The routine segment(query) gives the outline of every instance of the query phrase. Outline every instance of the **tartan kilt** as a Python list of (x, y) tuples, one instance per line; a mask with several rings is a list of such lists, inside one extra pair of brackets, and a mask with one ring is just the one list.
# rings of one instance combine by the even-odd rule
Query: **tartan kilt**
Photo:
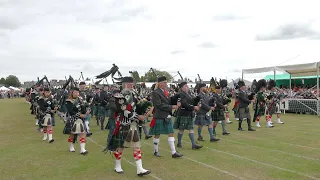
[(67, 120), (65, 124), (65, 126), (63, 130), (63, 134), (71, 134), (71, 129), (73, 124), (72, 123), (70, 120)]
[[(112, 136), (108, 143), (108, 150), (110, 151), (114, 151), (118, 148), (123, 148), (126, 146), (136, 147), (140, 147), (140, 141), (137, 130), (134, 130), (132, 129), (130, 125), (126, 126), (120, 126), (120, 128), (117, 134), (112, 135)], [(130, 130), (133, 130), (132, 132), (134, 132), (131, 135)], [(126, 141), (127, 139), (127, 143)], [(128, 136), (129, 135), (131, 136)]]
[(212, 115), (212, 120), (215, 121), (221, 121), (225, 120), (224, 110), (222, 108), (221, 110), (213, 111), (211, 115)]
[(211, 124), (212, 120), (210, 116), (210, 119), (208, 119), (206, 118), (206, 114), (196, 114), (196, 118), (194, 124), (200, 126), (205, 126)]
[(193, 120), (191, 116), (178, 116), (175, 120), (174, 125), (174, 129), (185, 130), (193, 130), (194, 126), (193, 128)]
[(251, 119), (250, 110), (249, 112), (249, 107), (245, 107), (247, 108), (239, 108), (236, 114), (238, 116), (239, 120), (243, 120), (244, 118), (249, 119)]
[(156, 135), (165, 134), (174, 133), (173, 125), (172, 120), (171, 118), (171, 120), (167, 122), (163, 119), (156, 119), (156, 122), (153, 128), (152, 126), (149, 131), (149, 135)]
[(255, 116), (258, 117), (256, 116), (261, 116), (265, 115), (265, 106), (260, 106), (259, 108), (255, 110)]
[(97, 106), (97, 113), (96, 117), (105, 117), (106, 113), (105, 111), (106, 111), (105, 107), (103, 106)]

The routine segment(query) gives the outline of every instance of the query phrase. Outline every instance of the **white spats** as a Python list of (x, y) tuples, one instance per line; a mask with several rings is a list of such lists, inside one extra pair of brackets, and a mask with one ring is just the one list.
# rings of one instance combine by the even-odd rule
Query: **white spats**
[(271, 121), (267, 121), (267, 127), (271, 128), (274, 127), (271, 123)]
[(43, 130), (43, 141), (46, 141), (48, 138), (47, 130)]
[(259, 121), (256, 122), (256, 127), (261, 127)]
[(39, 121), (40, 120), (36, 119), (36, 124), (34, 125), (38, 126), (39, 125)]
[(115, 160), (115, 169), (114, 167), (115, 172), (119, 173), (123, 173), (123, 170), (121, 166), (121, 159), (117, 160)]
[(285, 123), (281, 121), (279, 117), (277, 120), (278, 125), (279, 124), (283, 124)]
[(136, 161), (135, 161), (137, 168), (137, 175), (144, 175), (149, 174), (149, 171), (143, 168), (142, 165), (142, 160), (141, 159)]
[[(85, 139), (84, 138), (80, 138), (80, 153), (82, 153), (86, 152), (85, 145), (86, 147)], [(84, 139), (84, 140), (83, 141), (83, 139)]]
[(69, 151), (71, 152), (75, 152), (75, 150), (74, 146), (72, 142), (69, 142)]
[(168, 137), (168, 142), (170, 146), (172, 153), (173, 154), (175, 154), (176, 153), (174, 141), (175, 141), (175, 138), (173, 137)]

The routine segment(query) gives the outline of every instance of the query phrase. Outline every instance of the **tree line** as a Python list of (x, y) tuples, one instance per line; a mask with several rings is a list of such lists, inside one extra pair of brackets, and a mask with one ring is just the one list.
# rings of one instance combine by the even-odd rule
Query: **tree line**
[(0, 80), (0, 85), (3, 85), (7, 87), (13, 86), (14, 87), (21, 87), (21, 84), (17, 76), (11, 75), (7, 76), (6, 78), (2, 77)]

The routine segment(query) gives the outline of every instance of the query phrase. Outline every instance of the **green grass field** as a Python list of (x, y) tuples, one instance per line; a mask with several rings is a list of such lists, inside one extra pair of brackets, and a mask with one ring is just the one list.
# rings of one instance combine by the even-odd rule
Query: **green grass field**
[[(204, 136), (206, 141), (201, 143), (204, 147), (199, 150), (192, 150), (187, 133), (184, 135), (183, 148), (177, 150), (186, 156), (181, 159), (172, 159), (166, 135), (161, 137), (160, 146), (161, 159), (153, 156), (153, 146), (152, 139), (142, 140), (143, 164), (144, 168), (152, 170), (152, 174), (141, 178), (144, 179), (162, 179), (166, 180), (173, 179), (222, 179), (226, 180), (237, 179), (282, 179), (320, 179), (320, 141), (319, 136), (320, 120), (318, 116), (306, 115), (286, 114), (282, 116), (283, 125), (275, 124), (274, 128), (269, 129), (265, 127), (265, 122), (261, 123), (262, 127), (255, 132), (237, 132), (237, 121), (232, 119), (234, 123), (227, 126), (230, 136), (221, 136), (221, 125), (218, 125), (217, 130), (218, 137), (222, 139), (218, 142), (212, 143), (208, 141), (208, 130), (203, 129)], [(42, 133), (36, 131), (35, 121), (29, 110), (29, 105), (22, 99), (0, 100), (0, 159), (1, 180), (14, 179), (21, 180), (28, 179), (32, 180), (43, 179), (49, 180), (54, 179), (60, 180), (65, 179), (93, 179), (98, 180), (103, 179), (142, 179), (137, 176), (131, 149), (125, 149), (123, 162), (122, 164), (125, 174), (118, 175), (113, 171), (114, 165), (114, 157), (110, 154), (105, 154), (101, 152), (106, 143), (107, 131), (101, 131), (93, 120), (91, 124), (93, 135), (88, 139), (86, 148), (90, 153), (86, 156), (80, 156), (79, 151), (79, 144), (75, 145), (76, 153), (68, 152), (67, 136), (62, 134), (63, 124), (62, 120), (57, 116), (53, 134), (55, 142), (51, 144), (42, 141)]]

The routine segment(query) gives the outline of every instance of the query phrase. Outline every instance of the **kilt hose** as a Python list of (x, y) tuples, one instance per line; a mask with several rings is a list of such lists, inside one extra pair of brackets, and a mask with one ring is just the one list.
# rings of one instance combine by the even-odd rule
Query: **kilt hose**
[(152, 127), (150, 127), (149, 134), (150, 135), (154, 135), (167, 134), (174, 133), (173, 125), (172, 120), (172, 119), (167, 122), (166, 123), (165, 119), (158, 119), (154, 120), (156, 121), (154, 126)]
[(178, 116), (175, 120), (174, 125), (174, 129), (185, 130), (193, 130), (194, 127), (193, 126), (194, 122), (193, 124), (193, 118), (190, 116)]

